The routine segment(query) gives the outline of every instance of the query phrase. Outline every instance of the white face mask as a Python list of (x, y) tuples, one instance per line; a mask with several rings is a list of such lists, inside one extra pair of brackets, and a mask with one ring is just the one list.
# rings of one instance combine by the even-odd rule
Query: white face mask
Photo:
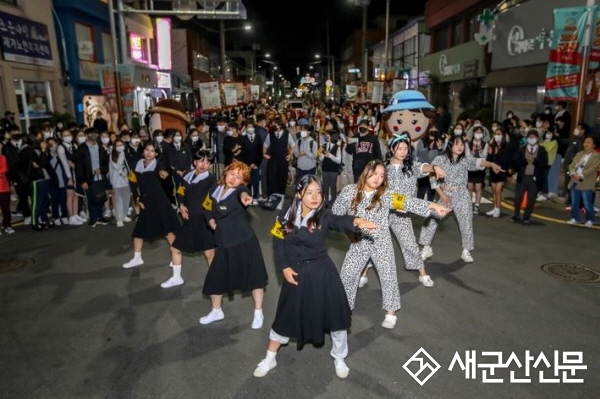
[(453, 130), (454, 135), (458, 136), (462, 135), (463, 131), (460, 129), (454, 129), (454, 132)]
[(253, 134), (255, 132), (255, 128), (253, 127), (249, 127), (251, 128), (247, 128), (247, 133), (249, 134)]
[(108, 144), (110, 142), (110, 138), (106, 137), (105, 137), (101, 138), (102, 145), (103, 144)]
[(226, 132), (227, 136), (233, 136), (233, 131), (229, 130)]
[(71, 136), (66, 136), (62, 138), (63, 142), (67, 143), (68, 144), (72, 143), (73, 137)]
[(475, 127), (480, 126), (481, 126), (481, 123), (479, 122), (475, 122), (474, 125)]
[(527, 143), (532, 146), (534, 146), (536, 143), (537, 145), (538, 139), (536, 138), (532, 137), (527, 139)]
[(546, 140), (551, 140), (553, 136), (553, 134), (551, 133), (546, 133), (545, 136)]
[(502, 137), (502, 135), (494, 135), (494, 139), (496, 143), (498, 143), (502, 142), (503, 135)]
[(78, 136), (77, 138), (77, 142), (78, 144), (82, 144), (86, 142), (87, 140), (88, 139), (84, 136)]
[(164, 141), (164, 137), (162, 136), (156, 136), (155, 139), (157, 143), (162, 143)]
[(574, 129), (573, 134), (575, 136), (579, 136), (580, 132), (579, 129)]
[(537, 121), (535, 125), (537, 128), (541, 128), (542, 127), (542, 123), (541, 121)]
[(306, 131), (301, 131), (300, 134), (302, 138), (304, 138), (308, 136), (308, 132)]
[(182, 137), (180, 136), (175, 136), (174, 139), (173, 139), (175, 143), (180, 143), (182, 141)]
[(498, 129), (498, 125), (492, 125), (492, 130), (494, 130), (494, 131)]
[(140, 139), (138, 138), (135, 138), (131, 139), (131, 144), (136, 145), (136, 146), (140, 143)]
[(115, 147), (116, 151), (120, 153), (123, 152), (124, 152), (124, 147), (122, 146), (119, 146)]
[(223, 125), (217, 125), (217, 130), (220, 132), (224, 132), (225, 130), (225, 126)]
[(296, 122), (294, 121), (290, 121), (289, 124), (291, 127), (295, 126), (296, 124)]
[(544, 112), (545, 114), (549, 114), (552, 112), (549, 110), (545, 110)]
[(513, 117), (513, 115), (514, 114), (510, 113), (508, 114), (507, 115), (508, 120), (509, 119)]
[(63, 129), (61, 128), (63, 127), (62, 123), (58, 123), (56, 126), (57, 130)]
[(45, 139), (51, 138), (52, 137), (52, 133), (50, 132), (44, 132), (43, 135)]
[(344, 129), (345, 125), (343, 123), (339, 123), (338, 125), (339, 129)]
[(191, 136), (191, 142), (195, 143), (199, 141), (199, 136)]
[(481, 140), (483, 136), (484, 135), (480, 133), (476, 133), (475, 135), (474, 133), (474, 138), (477, 140)]

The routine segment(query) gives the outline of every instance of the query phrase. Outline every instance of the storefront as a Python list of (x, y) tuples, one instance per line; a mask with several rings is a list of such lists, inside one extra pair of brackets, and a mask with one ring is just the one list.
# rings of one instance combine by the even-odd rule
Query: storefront
[(169, 98), (171, 94), (171, 80), (170, 73), (160, 72), (155, 69), (147, 68), (135, 64), (134, 78), (133, 79), (135, 88), (133, 110), (139, 113), (141, 121), (143, 120), (147, 109), (153, 106), (161, 99)]
[(441, 83), (447, 83), (449, 86), (449, 95), (450, 99), (449, 110), (455, 119), (462, 112), (459, 99), (459, 93), (466, 84), (473, 83), (479, 83), (481, 78), (486, 75), (485, 64), (485, 49), (476, 42), (472, 41), (430, 55), (424, 56), (421, 63), (421, 70), (432, 78), (434, 77)]
[(483, 82), (483, 87), (494, 88), (494, 114), (496, 119), (503, 119), (508, 111), (512, 110), (516, 116), (522, 119), (529, 119), (532, 113), (543, 111), (544, 103), (544, 83), (549, 55), (553, 26), (553, 9), (585, 5), (586, 0), (530, 0), (499, 14), (496, 21), (494, 33), (495, 39), (492, 43), (492, 54), (491, 71)]

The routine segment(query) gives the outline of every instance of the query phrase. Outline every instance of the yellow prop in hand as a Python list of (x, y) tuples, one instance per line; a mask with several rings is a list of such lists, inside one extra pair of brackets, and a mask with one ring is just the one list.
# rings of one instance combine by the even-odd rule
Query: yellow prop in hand
[(405, 208), (406, 196), (402, 194), (397, 193), (393, 193), (395, 194), (392, 194), (392, 205), (396, 211), (403, 212), (405, 212)]
[(212, 212), (213, 208), (213, 202), (208, 193), (205, 199), (202, 204), (204, 209), (210, 212)]
[(284, 238), (283, 226), (282, 225), (278, 220), (276, 220), (270, 232), (274, 237), (278, 238), (283, 240)]

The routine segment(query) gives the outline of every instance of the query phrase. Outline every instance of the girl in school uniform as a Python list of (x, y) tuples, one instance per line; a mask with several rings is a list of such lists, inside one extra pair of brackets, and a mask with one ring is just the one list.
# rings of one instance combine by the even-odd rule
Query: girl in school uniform
[(160, 236), (165, 236), (167, 241), (171, 246), (180, 227), (180, 223), (176, 213), (172, 207), (169, 199), (162, 188), (161, 181), (168, 177), (168, 173), (158, 159), (158, 153), (155, 144), (150, 141), (144, 146), (143, 158), (138, 161), (134, 169), (138, 188), (132, 193), (140, 208), (140, 212), (132, 233), (134, 253), (134, 257), (122, 266), (126, 269), (143, 265), (142, 254), (143, 242), (153, 240)]
[(223, 294), (233, 295), (234, 291), (239, 290), (243, 293), (251, 291), (254, 303), (254, 315), (251, 327), (258, 330), (262, 327), (264, 318), (262, 309), (264, 293), (268, 278), (266, 268), (258, 239), (246, 217), (246, 208), (252, 204), (252, 197), (247, 187), (250, 180), (250, 168), (242, 162), (233, 160), (225, 169), (216, 186), (211, 188), (209, 196), (202, 206), (211, 214), (207, 218), (210, 227), (215, 231), (216, 245), (215, 255), (206, 276), (202, 293), (211, 297), (212, 310), (205, 316), (200, 318), (199, 324), (208, 324), (224, 319), (224, 313), (221, 309)]
[(357, 240), (351, 244), (344, 260), (340, 274), (348, 299), (351, 309), (354, 309), (355, 301), (361, 272), (370, 258), (378, 272), (381, 284), (382, 296), (382, 307), (386, 312), (382, 327), (390, 329), (394, 328), (397, 320), (396, 312), (400, 309), (400, 297), (394, 253), (389, 226), (390, 210), (395, 209), (401, 212), (408, 212), (417, 214), (425, 217), (430, 215), (432, 210), (443, 216), (449, 211), (445, 207), (435, 203), (394, 193), (388, 189), (387, 171), (382, 161), (375, 159), (368, 163), (360, 175), (357, 183), (346, 186), (341, 192), (332, 207), (332, 212), (336, 215), (349, 215), (361, 217), (374, 223), (378, 226), (377, 232), (371, 237), (365, 237), (359, 236)]
[(202, 251), (209, 267), (214, 256), (215, 238), (213, 230), (209, 227), (205, 218), (205, 211), (202, 204), (207, 197), (211, 188), (215, 185), (216, 180), (213, 174), (208, 171), (214, 160), (213, 154), (207, 150), (199, 150), (193, 156), (194, 169), (183, 176), (182, 181), (179, 185), (176, 192), (180, 211), (184, 222), (171, 247), (171, 260), (172, 276), (161, 284), (161, 288), (168, 288), (183, 284), (185, 280), (181, 277), (182, 257), (182, 252), (190, 253)]
[(296, 339), (299, 350), (310, 341), (316, 346), (324, 344), (326, 330), (330, 332), (332, 343), (331, 355), (334, 359), (336, 373), (339, 378), (347, 378), (349, 370), (344, 360), (348, 355), (347, 331), (351, 323), (351, 312), (340, 276), (333, 261), (327, 254), (326, 237), (333, 230), (349, 233), (355, 233), (363, 229), (375, 230), (376, 225), (358, 217), (350, 216), (336, 216), (325, 210), (320, 179), (314, 175), (305, 175), (298, 181), (291, 205), (281, 211), (272, 230), (274, 256), (277, 270), (282, 272), (284, 279), (280, 294), (275, 318), (269, 336), (269, 344), (265, 359), (260, 362), (254, 372), (254, 377), (263, 377), (277, 365), (276, 356), (281, 345), (286, 345), (291, 338)]
[[(465, 262), (470, 263), (474, 261), (470, 252), (474, 249), (473, 226), (473, 214), (470, 193), (467, 187), (468, 179), (468, 171), (473, 170), (479, 170), (490, 166), (495, 173), (505, 172), (500, 166), (493, 162), (488, 161), (482, 158), (476, 158), (470, 155), (465, 155), (465, 139), (461, 136), (454, 136), (448, 140), (446, 153), (435, 158), (431, 165), (442, 167), (447, 175), (442, 181), (431, 177), (431, 184), (439, 196), (439, 202), (451, 208), (457, 220), (462, 240), (462, 249), (461, 257)], [(421, 230), (419, 242), (423, 247), (421, 254), (423, 261), (434, 255), (430, 245), (437, 229), (438, 222), (432, 218), (428, 218)]]

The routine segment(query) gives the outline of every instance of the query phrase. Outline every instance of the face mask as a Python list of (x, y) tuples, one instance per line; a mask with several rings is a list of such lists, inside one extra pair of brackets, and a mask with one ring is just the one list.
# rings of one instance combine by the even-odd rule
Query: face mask
[(306, 131), (301, 131), (300, 134), (302, 138), (304, 138), (308, 136), (308, 132)]
[(542, 127), (542, 123), (541, 121), (537, 121), (535, 125), (537, 128), (541, 128)]
[(545, 110), (544, 112), (545, 114), (549, 114), (552, 112), (549, 110)]
[(546, 140), (551, 140), (553, 136), (553, 134), (551, 133), (546, 133), (545, 136)]
[(503, 136), (499, 135), (494, 135), (494, 139), (496, 143), (500, 143), (502, 140)]
[(163, 136), (156, 136), (155, 139), (157, 143), (159, 143), (163, 142), (164, 138)]
[(453, 131), (454, 135), (458, 136), (462, 135), (463, 131), (460, 129), (456, 129)]
[(273, 131), (276, 132), (279, 130), (279, 126), (275, 125), (273, 125)]
[(125, 144), (130, 143), (131, 139), (129, 138), (123, 138), (122, 140)]
[(227, 136), (233, 136), (233, 131), (229, 130), (226, 132)]
[(137, 146), (140, 142), (140, 139), (138, 138), (133, 138), (135, 139), (131, 139), (131, 142), (132, 144)]
[(180, 143), (182, 139), (182, 137), (180, 136), (175, 136), (173, 140), (174, 140), (175, 143)]
[(57, 130), (58, 130), (62, 129), (63, 125), (62, 123), (58, 123), (56, 126)]
[(86, 142), (87, 140), (88, 139), (84, 136), (78, 136), (77, 139), (78, 144), (82, 144)]
[(510, 113), (508, 114), (507, 115), (508, 120), (509, 119), (513, 117), (513, 115), (514, 114)]
[(199, 141), (199, 136), (191, 136), (191, 142), (195, 143)]
[(249, 127), (251, 128), (247, 128), (247, 133), (249, 134), (253, 134), (255, 132), (255, 128), (253, 127)]
[(362, 135), (363, 134), (367, 132), (367, 128), (361, 127), (360, 129), (359, 127), (359, 131)]
[(103, 144), (109, 144), (110, 140), (110, 138), (106, 137), (105, 137), (101, 138), (102, 145)]
[(339, 129), (344, 129), (345, 125), (343, 123), (339, 123), (338, 125)]
[(93, 134), (89, 134), (88, 137), (90, 141), (92, 141), (96, 142), (98, 139), (98, 134), (94, 133)]
[(44, 139), (47, 139), (52, 137), (52, 133), (50, 132), (45, 132), (43, 133)]
[(476, 133), (475, 135), (474, 133), (474, 138), (477, 140), (481, 140), (483, 136), (484, 135), (480, 133)]
[(481, 126), (481, 123), (479, 122), (475, 122), (474, 125), (475, 127), (480, 126)]
[(580, 132), (579, 129), (574, 129), (573, 134), (575, 136), (579, 136)]
[(498, 129), (498, 125), (492, 125), (492, 130), (497, 130)]
[(124, 146), (118, 146), (114, 148), (116, 149), (116, 151), (120, 153), (123, 152), (124, 152)]
[(527, 139), (527, 143), (532, 146), (535, 146), (533, 145), (537, 144), (538, 140), (539, 139), (535, 138), (532, 137)]
[(225, 130), (225, 126), (223, 125), (217, 125), (217, 130), (220, 132), (224, 132)]
[(22, 143), (22, 141), (20, 140), (11, 140), (12, 144), (15, 146), (20, 147)]
[(63, 141), (68, 144), (72, 143), (73, 137), (71, 136), (66, 136), (62, 138)]
[(296, 122), (294, 121), (290, 121), (289, 124), (292, 128), (293, 127), (296, 125)]

